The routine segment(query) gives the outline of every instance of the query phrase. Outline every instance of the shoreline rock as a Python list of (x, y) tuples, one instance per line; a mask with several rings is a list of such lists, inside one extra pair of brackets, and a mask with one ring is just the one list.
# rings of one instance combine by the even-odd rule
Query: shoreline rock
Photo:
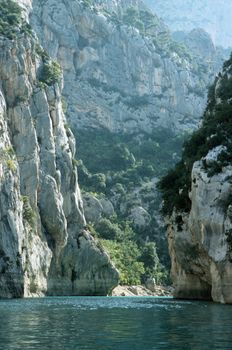
[(139, 296), (137, 297), (146, 296), (153, 296), (151, 297), (158, 296), (173, 296), (173, 292), (174, 290), (172, 286), (163, 286), (157, 285), (154, 292), (148, 289), (143, 285), (133, 286), (123, 286), (119, 285), (114, 289), (113, 290), (111, 295), (115, 297), (123, 296), (127, 297), (131, 296), (132, 297)]

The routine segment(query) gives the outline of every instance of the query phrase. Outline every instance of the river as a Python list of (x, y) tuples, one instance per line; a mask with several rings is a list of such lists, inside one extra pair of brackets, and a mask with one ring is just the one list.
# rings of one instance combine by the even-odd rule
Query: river
[(177, 350), (232, 349), (232, 306), (193, 301), (178, 301), (171, 298), (157, 298), (153, 297), (143, 298), (131, 297), (127, 298), (107, 297), (64, 297), (54, 298), (4, 300), (0, 300), (0, 350), (80, 350), (84, 349), (91, 350), (156, 350), (160, 349)]

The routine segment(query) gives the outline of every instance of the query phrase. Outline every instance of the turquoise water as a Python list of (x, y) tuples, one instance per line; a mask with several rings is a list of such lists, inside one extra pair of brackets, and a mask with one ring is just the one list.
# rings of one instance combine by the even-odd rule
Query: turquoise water
[(113, 349), (124, 350), (145, 350), (162, 349), (177, 350), (232, 349), (232, 307), (210, 303), (177, 301), (170, 298), (144, 298), (74, 297), (70, 298), (55, 298), (12, 300), (0, 300), (0, 350), (27, 350), (80, 350), (84, 349), (93, 350), (109, 350)]

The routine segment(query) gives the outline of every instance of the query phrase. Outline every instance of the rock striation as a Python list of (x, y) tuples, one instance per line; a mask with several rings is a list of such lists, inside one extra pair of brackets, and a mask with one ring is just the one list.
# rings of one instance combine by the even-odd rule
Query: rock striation
[[(86, 229), (86, 224), (83, 212), (81, 194), (78, 186), (76, 166), (73, 161), (75, 153), (75, 142), (73, 134), (68, 127), (62, 107), (62, 72), (58, 64), (51, 60), (40, 45), (32, 31), (26, 32), (19, 23), (14, 37), (0, 36), (0, 185), (0, 297), (21, 297), (51, 295), (105, 295), (117, 284), (118, 274), (107, 255), (97, 244)], [(29, 5), (24, 0), (24, 5)]]
[(103, 0), (89, 2), (81, 1), (49, 0), (45, 2), (34, 0), (30, 19), (33, 27), (50, 56), (57, 59), (64, 70), (64, 88), (63, 93), (67, 102), (67, 113), (68, 119), (78, 139), (78, 131), (82, 129), (105, 128), (114, 133), (150, 133), (158, 127), (168, 128), (177, 133), (191, 130), (197, 126), (206, 102), (206, 87), (221, 66), (221, 61), (210, 38), (202, 35), (202, 46), (209, 49), (204, 57), (195, 57), (195, 53), (189, 49), (190, 53), (171, 39), (170, 31), (159, 18), (151, 13), (142, 1), (135, 0), (127, 1), (120, 0), (116, 1)]
[(192, 205), (190, 214), (186, 215), (181, 214), (182, 220), (181, 229), (176, 222), (176, 218), (180, 213), (173, 214), (171, 227), (169, 225), (169, 248), (172, 261), (172, 268), (171, 273), (175, 286), (175, 291), (174, 295), (179, 298), (202, 299), (211, 299), (217, 302), (226, 303), (232, 303), (231, 290), (232, 289), (231, 276), (232, 272), (230, 247), (228, 243), (227, 234), (231, 229), (231, 204), (227, 202), (231, 194), (231, 184), (228, 180), (232, 175), (232, 166), (225, 167), (221, 173), (209, 178), (206, 171), (204, 171), (202, 161), (195, 162), (192, 172), (192, 184), (191, 199)]

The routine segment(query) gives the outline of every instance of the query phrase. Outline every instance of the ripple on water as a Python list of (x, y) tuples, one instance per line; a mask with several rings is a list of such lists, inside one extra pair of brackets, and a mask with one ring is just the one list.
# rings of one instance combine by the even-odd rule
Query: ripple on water
[(208, 349), (231, 349), (232, 339), (231, 328), (232, 330), (231, 306), (218, 305), (211, 303), (184, 301), (179, 301), (169, 298), (138, 297), (134, 298), (106, 297), (57, 297), (53, 298), (14, 300), (0, 300), (0, 350), (11, 350), (21, 349), (36, 350), (80, 350), (84, 349), (95, 350), (108, 350), (115, 349), (119, 350), (186, 349), (197, 349), (201, 350)]

